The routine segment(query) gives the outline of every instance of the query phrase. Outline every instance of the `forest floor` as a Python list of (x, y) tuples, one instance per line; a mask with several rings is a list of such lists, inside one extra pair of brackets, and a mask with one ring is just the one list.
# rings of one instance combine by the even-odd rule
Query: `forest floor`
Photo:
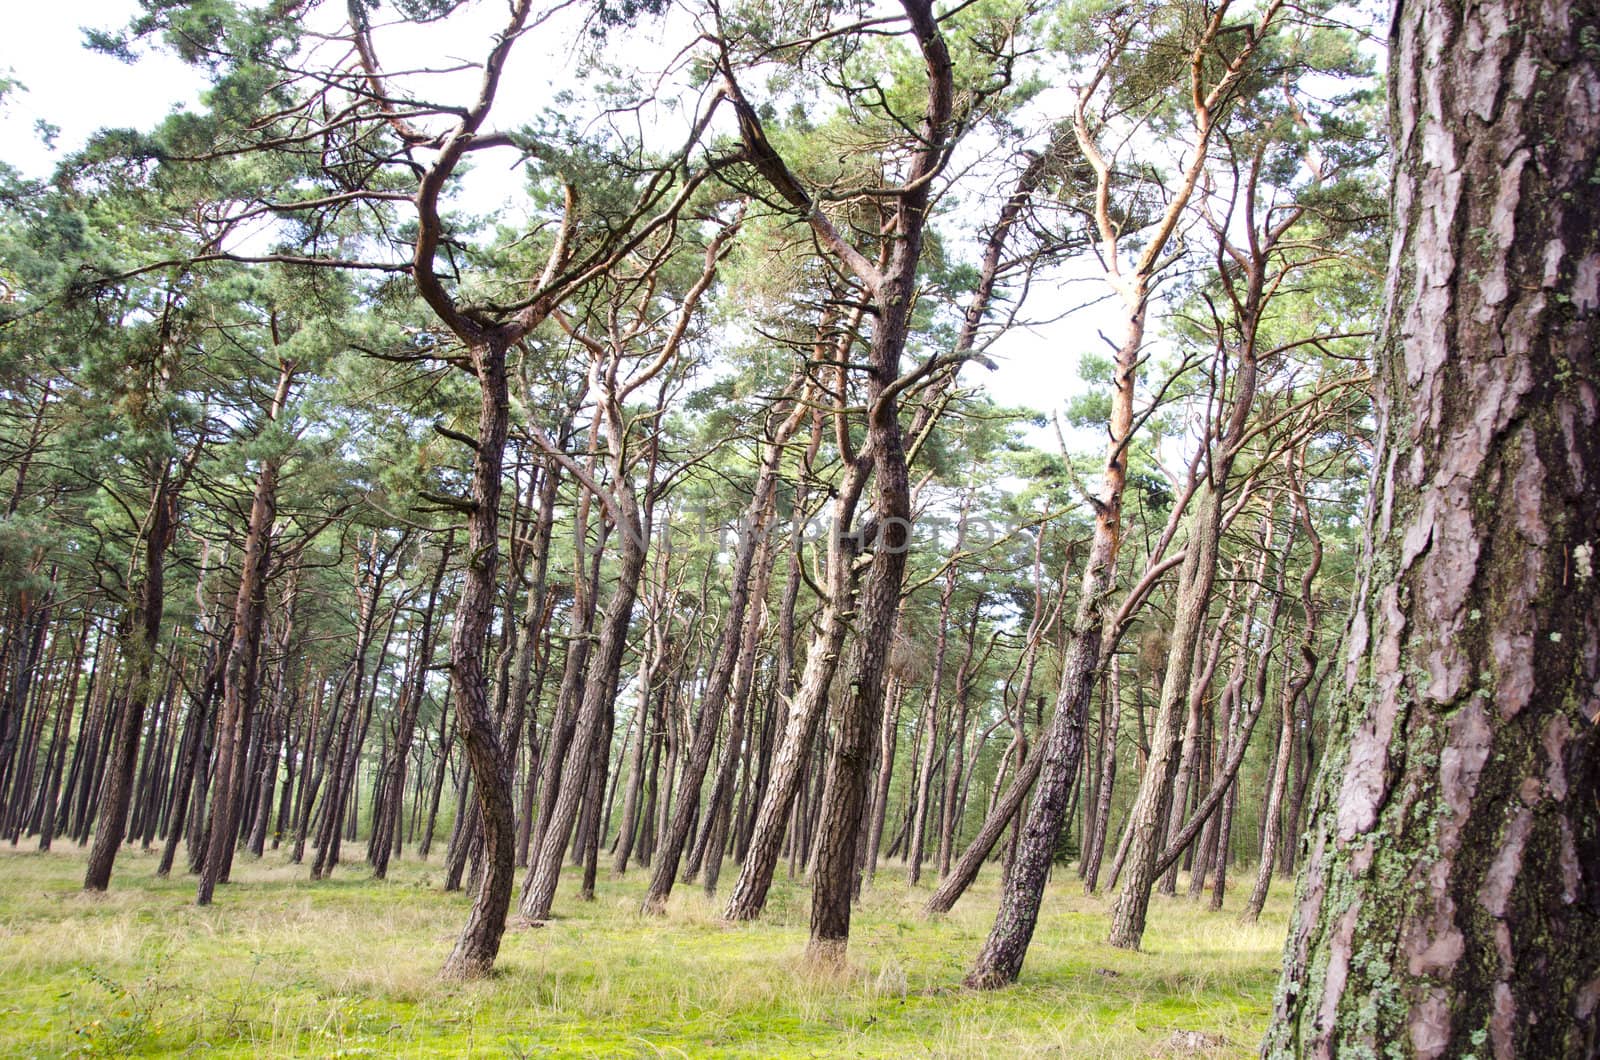
[[(563, 881), (555, 919), (542, 929), (508, 929), (495, 978), (477, 983), (442, 983), (435, 977), (468, 907), (465, 896), (440, 892), (438, 863), (400, 862), (387, 882), (372, 881), (359, 862), (314, 885), (279, 852), (257, 862), (242, 856), (211, 909), (194, 907), (192, 879), (155, 880), (155, 857), (130, 849), (121, 854), (109, 894), (81, 893), (82, 852), (0, 852), (0, 1052), (4, 1056), (61, 1055), (639, 1057), (1158, 1057), (1254, 1055), (1270, 1010), (1289, 902), (1289, 884), (1277, 883), (1260, 924), (1241, 926), (1237, 889), (1219, 914), (1182, 899), (1155, 898), (1144, 953), (1127, 953), (1105, 944), (1109, 901), (1086, 896), (1071, 870), (1059, 870), (1019, 985), (979, 994), (958, 985), (993, 919), (997, 873), (991, 869), (949, 917), (925, 923), (917, 913), (928, 889), (908, 889), (898, 871), (880, 875), (854, 918), (850, 972), (819, 976), (802, 965), (809, 907), (806, 891), (779, 876), (765, 920), (749, 925), (725, 926), (700, 887), (678, 886), (665, 919), (638, 916), (645, 874), (603, 881), (593, 904), (574, 901), (575, 880)], [(737, 868), (723, 871), (724, 892)]]

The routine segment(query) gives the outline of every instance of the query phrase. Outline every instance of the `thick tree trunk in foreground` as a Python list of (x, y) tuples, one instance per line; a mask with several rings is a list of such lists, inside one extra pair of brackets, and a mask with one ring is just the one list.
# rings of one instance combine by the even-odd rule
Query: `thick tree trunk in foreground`
[(1600, 397), (1600, 201), (1592, 185), (1600, 155), (1600, 9), (1592, 0), (1554, 7), (1509, 1), (1471, 7), (1422, 0), (1400, 6), (1391, 31), (1395, 166), (1391, 286), (1376, 357), (1378, 437), (1365, 559), (1315, 802), (1267, 1057), (1357, 1055), (1395, 1044), (1413, 1056), (1594, 1056), (1600, 1036), (1600, 693), (1595, 554), (1600, 517)]

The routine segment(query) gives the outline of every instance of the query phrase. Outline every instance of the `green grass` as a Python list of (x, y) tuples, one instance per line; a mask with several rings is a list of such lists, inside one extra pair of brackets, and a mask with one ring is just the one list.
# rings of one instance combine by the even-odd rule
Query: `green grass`
[(699, 888), (679, 886), (664, 920), (637, 916), (643, 874), (602, 882), (596, 902), (578, 903), (567, 880), (549, 926), (507, 931), (496, 977), (477, 983), (441, 983), (435, 976), (467, 908), (465, 896), (440, 892), (437, 867), (406, 860), (386, 883), (370, 881), (360, 864), (341, 867), (333, 880), (315, 884), (277, 853), (257, 862), (242, 856), (211, 909), (194, 908), (192, 880), (154, 880), (155, 857), (127, 850), (104, 897), (81, 894), (82, 854), (0, 852), (0, 1056), (58, 1055), (656, 1057), (1248, 1056), (1254, 1053), (1268, 1016), (1286, 918), (1287, 887), (1276, 889), (1259, 926), (1240, 926), (1236, 898), (1219, 914), (1179, 899), (1155, 898), (1144, 953), (1126, 953), (1106, 945), (1107, 902), (1085, 896), (1070, 869), (1051, 888), (1020, 984), (1008, 990), (976, 994), (958, 985), (988, 928), (996, 900), (992, 869), (947, 919), (924, 923), (917, 914), (927, 889), (909, 890), (897, 875), (881, 876), (854, 916), (850, 973), (820, 977), (802, 965), (809, 896), (780, 877), (764, 921), (724, 926)]

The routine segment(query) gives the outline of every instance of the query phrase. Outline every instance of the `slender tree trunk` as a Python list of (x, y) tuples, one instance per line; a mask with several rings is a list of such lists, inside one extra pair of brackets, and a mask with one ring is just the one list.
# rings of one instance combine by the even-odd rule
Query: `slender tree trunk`
[(1098, 787), (1096, 804), (1092, 811), (1094, 817), (1093, 838), (1083, 855), (1086, 894), (1094, 894), (1097, 887), (1111, 815), (1113, 794), (1117, 768), (1117, 735), (1122, 710), (1120, 688), (1120, 667), (1114, 657), (1109, 663), (1107, 690), (1105, 694), (1105, 718), (1101, 734), (1101, 774)]
[(393, 759), (387, 779), (387, 790), (378, 803), (387, 809), (382, 826), (374, 829), (372, 866), (374, 878), (386, 878), (388, 866), (398, 834), (399, 809), (403, 800), (411, 746), (414, 738), (417, 715), (426, 692), (427, 676), (433, 655), (435, 631), (434, 617), (453, 548), (454, 532), (454, 527), (447, 533), (427, 596), (422, 615), (412, 678), (409, 686), (403, 693), (403, 708), (397, 724)]
[(642, 658), (637, 679), (639, 696), (635, 710), (639, 737), (634, 746), (624, 797), (623, 815), (613, 865), (613, 872), (620, 876), (625, 872), (635, 844), (639, 825), (639, 810), (644, 781), (647, 747), (653, 743), (651, 717), (656, 692), (657, 672), (662, 663), (658, 656), (659, 644), (652, 632), (651, 642)]
[[(232, 638), (222, 673), (222, 702), (217, 724), (216, 754), (210, 815), (212, 824), (197, 889), (196, 905), (210, 905), (216, 884), (227, 877), (234, 851), (249, 720), (257, 698), (260, 646), (281, 456), (275, 453), (263, 460), (254, 490), (233, 615)], [(297, 369), (293, 361), (281, 361), (278, 382), (267, 415), (269, 427), (281, 418)]]
[[(673, 887), (690, 826), (698, 810), (701, 786), (708, 768), (729, 693), (748, 653), (753, 661), (756, 633), (745, 630), (754, 584), (764, 595), (765, 581), (756, 568), (757, 554), (766, 538), (785, 444), (807, 413), (806, 404), (798, 400), (766, 445), (753, 493), (739, 527), (739, 538), (730, 575), (728, 614), (695, 725), (671, 823), (653, 857), (651, 882), (642, 904), (645, 913), (661, 913)], [(742, 703), (734, 706), (742, 723)], [(736, 743), (732, 737), (726, 743), (730, 748)], [(719, 768), (719, 783), (725, 769)]]
[(957, 571), (952, 564), (941, 588), (939, 613), (931, 678), (923, 715), (921, 758), (916, 780), (908, 863), (908, 882), (913, 886), (919, 884), (926, 846), (926, 830), (930, 814), (930, 799), (942, 737), (941, 701), (948, 644), (950, 612)]
[(1001, 906), (990, 934), (965, 982), (975, 988), (992, 988), (1015, 982), (1033, 932), (1048, 874), (1081, 756), (1086, 712), (1101, 661), (1105, 600), (1112, 583), (1121, 536), (1121, 505), (1127, 466), (1127, 440), (1132, 430), (1134, 376), (1142, 342), (1147, 297), (1137, 282), (1129, 293), (1128, 333), (1117, 355), (1109, 429), (1111, 437), (1101, 497), (1097, 499), (1095, 530), (1085, 567), (1054, 714), (1043, 745), (1032, 760), (1040, 774), (1002, 893)]
[(152, 693), (152, 672), (164, 611), (164, 582), (166, 554), (176, 530), (177, 504), (182, 475), (174, 476), (170, 461), (164, 460), (153, 492), (144, 534), (143, 578), (133, 601), (127, 640), (130, 669), (127, 697), (120, 715), (110, 757), (105, 766), (106, 775), (94, 841), (84, 880), (84, 890), (103, 891), (108, 887), (115, 858), (122, 844), (137, 766), (138, 746), (145, 710)]
[[(761, 538), (752, 576), (751, 594), (754, 604), (747, 609), (736, 661), (734, 684), (731, 692), (733, 707), (728, 730), (711, 794), (712, 814), (707, 823), (705, 890), (708, 896), (714, 895), (720, 874), (721, 862), (733, 812), (734, 786), (741, 753), (747, 742), (746, 723), (753, 689), (756, 660), (765, 618), (765, 603), (774, 557), (763, 518)], [(806, 408), (799, 402), (776, 444), (785, 444)]]
[(873, 796), (868, 845), (866, 873), (869, 880), (875, 877), (887, 812), (898, 734), (901, 704), (905, 689), (905, 683), (895, 678), (887, 695), (885, 713), (880, 734), (879, 763), (877, 781)]
[(52, 744), (46, 760), (46, 773), (41, 794), (41, 807), (38, 828), (40, 851), (49, 851), (55, 834), (57, 816), (60, 803), (60, 786), (76, 705), (83, 662), (89, 651), (89, 636), (94, 627), (92, 615), (85, 610), (82, 630), (78, 638), (67, 687), (58, 707)]
[(1289, 481), (1303, 531), (1311, 544), (1311, 555), (1301, 582), (1301, 603), (1305, 618), (1304, 634), (1300, 648), (1300, 667), (1292, 678), (1287, 680), (1281, 694), (1282, 725), (1276, 767), (1270, 781), (1268, 806), (1264, 815), (1267, 828), (1265, 847), (1262, 852), (1256, 883), (1242, 916), (1244, 922), (1255, 922), (1264, 906), (1276, 858), (1275, 846), (1279, 837), (1279, 825), (1287, 786), (1290, 751), (1294, 739), (1296, 706), (1314, 676), (1318, 662), (1316, 650), (1318, 612), (1312, 589), (1323, 558), (1323, 548), (1311, 518), (1305, 495), (1295, 471), (1295, 460), (1291, 454), (1289, 465)]
[[(848, 468), (835, 503), (829, 538), (827, 595), (815, 622), (817, 630), (807, 656), (804, 672), (792, 699), (783, 735), (772, 765), (768, 788), (757, 814), (749, 849), (723, 915), (728, 920), (751, 920), (761, 915), (784, 842), (786, 827), (797, 806), (796, 798), (805, 776), (811, 748), (843, 648), (856, 589), (855, 555), (849, 529), (867, 476), (868, 466), (860, 461)], [(802, 836), (790, 835), (792, 853), (797, 850)]]
[(932, 916), (947, 913), (976, 879), (981, 868), (1006, 830), (1016, 818), (1045, 765), (1043, 754), (1034, 754), (1025, 761), (1004, 793), (1000, 797), (973, 839), (965, 848), (923, 907), (923, 916)]
[(448, 702), (441, 708), (440, 721), (441, 731), (437, 740), (431, 793), (422, 834), (418, 841), (417, 857), (425, 862), (430, 854), (432, 840), (435, 830), (445, 780), (449, 773), (449, 759), (454, 739), (445, 731), (449, 720)]
[[(1212, 637), (1204, 652), (1195, 656), (1187, 693), (1187, 714), (1181, 745), (1182, 758), (1179, 763), (1171, 794), (1168, 821), (1163, 835), (1171, 836), (1179, 830), (1187, 811), (1192, 781), (1198, 763), (1202, 713), (1221, 654), (1222, 638), (1231, 619), (1230, 610), (1235, 600), (1231, 596), (1215, 622)], [(1158, 890), (1162, 895), (1175, 896), (1178, 867), (1175, 863), (1161, 876)]]
[(373, 536), (366, 591), (362, 595), (349, 707), (341, 715), (337, 749), (330, 763), (329, 785), (311, 876), (313, 880), (329, 877), (339, 862), (342, 834), (349, 805), (357, 801), (359, 765), (371, 718), (379, 675), (384, 669), (395, 624), (397, 609), (391, 609), (384, 623), (384, 635), (368, 682), (368, 654), (376, 632), (379, 606), (387, 576), (409, 541), (409, 531), (405, 531), (387, 553), (380, 552), (378, 535)]
[(498, 562), (501, 480), (509, 416), (505, 344), (496, 336), (471, 350), (479, 384), (480, 401), (476, 449), (473, 462), (465, 578), (455, 618), (450, 647), (451, 692), (456, 705), (457, 730), (473, 778), (484, 841), (483, 870), (468, 918), (441, 972), (448, 978), (473, 978), (488, 974), (497, 956), (513, 888), (515, 839), (510, 766), (490, 703), (483, 668), (484, 649), (494, 606)]
[(547, 919), (575, 822), (589, 764), (602, 725), (606, 699), (619, 669), (638, 585), (646, 557), (647, 523), (623, 529), (617, 584), (601, 623), (600, 638), (592, 653), (570, 748), (568, 765), (547, 822), (542, 822), (542, 838), (532, 859), (519, 907), (522, 917), (537, 922)]
[(973, 664), (983, 600), (981, 596), (974, 603), (968, 626), (964, 659), (958, 668), (955, 712), (948, 740), (952, 750), (946, 760), (945, 790), (941, 815), (937, 863), (940, 877), (948, 874), (963, 807), (964, 786), (963, 753), (968, 733), (968, 716), (972, 686), (975, 676)]

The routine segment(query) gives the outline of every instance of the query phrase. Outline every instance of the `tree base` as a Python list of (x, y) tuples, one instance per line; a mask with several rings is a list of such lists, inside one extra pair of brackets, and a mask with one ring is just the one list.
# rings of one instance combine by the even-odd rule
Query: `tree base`
[(963, 981), (963, 986), (972, 990), (993, 990), (1007, 987), (1015, 983), (1015, 977), (998, 970), (982, 969), (974, 969)]

